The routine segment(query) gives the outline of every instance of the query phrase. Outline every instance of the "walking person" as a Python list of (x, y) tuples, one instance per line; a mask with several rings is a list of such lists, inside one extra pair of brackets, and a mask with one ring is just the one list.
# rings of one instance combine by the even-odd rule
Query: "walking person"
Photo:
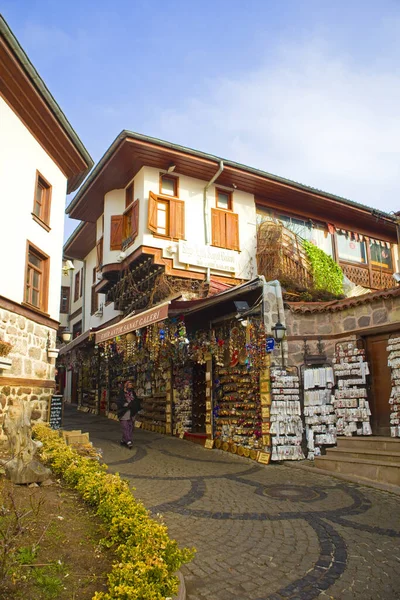
[(137, 413), (140, 409), (140, 402), (134, 390), (133, 382), (129, 381), (126, 381), (123, 388), (121, 391), (117, 401), (117, 415), (121, 424), (121, 430), (122, 434), (121, 445), (125, 445), (130, 449), (132, 448), (133, 436), (134, 419)]

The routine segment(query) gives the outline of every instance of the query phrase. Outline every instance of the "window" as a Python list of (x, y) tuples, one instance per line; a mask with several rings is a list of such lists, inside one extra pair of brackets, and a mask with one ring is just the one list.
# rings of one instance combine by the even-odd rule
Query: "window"
[(91, 315), (93, 315), (98, 309), (98, 295), (95, 290), (96, 284), (96, 268), (93, 269), (92, 278), (92, 282), (93, 284), (91, 290)]
[(122, 234), (122, 241), (124, 248), (130, 245), (134, 241), (138, 234), (139, 220), (139, 200), (137, 200), (123, 213)]
[(299, 218), (286, 216), (287, 215), (279, 215), (278, 218), (284, 226), (300, 237), (312, 243), (322, 250), (331, 257), (333, 256), (333, 250), (332, 237), (325, 226), (317, 224), (311, 220), (304, 220)]
[(372, 266), (384, 268), (388, 270), (393, 270), (393, 265), (391, 249), (390, 245), (385, 242), (382, 242), (374, 240), (370, 240), (370, 250), (371, 262)]
[(338, 249), (338, 253), (339, 259), (346, 261), (364, 264), (367, 262), (366, 257), (366, 249), (365, 242), (356, 240), (352, 236), (344, 234), (338, 232), (337, 235)]
[(34, 200), (33, 210), (32, 215), (34, 219), (48, 231), (50, 230), (49, 224), (50, 222), (51, 186), (37, 170), (36, 176)]
[(111, 217), (110, 232), (110, 250), (121, 250), (122, 241), (123, 237), (123, 215), (115, 215)]
[(163, 196), (158, 196), (150, 191), (149, 198), (148, 226), (149, 230), (160, 236), (172, 239), (184, 239), (185, 235), (185, 202), (175, 199), (168, 199)]
[(178, 197), (178, 178), (173, 176), (165, 175), (160, 175), (160, 194), (170, 196)]
[(82, 331), (82, 321), (78, 321), (78, 322), (74, 324), (72, 329), (73, 333), (73, 339), (74, 339), (80, 335), (81, 335)]
[(98, 242), (97, 242), (96, 246), (97, 258), (97, 262), (96, 267), (98, 271), (102, 268), (103, 260), (103, 238), (102, 236)]
[(232, 193), (228, 191), (217, 188), (216, 189), (216, 207), (220, 209), (228, 210), (232, 210)]
[(134, 184), (133, 182), (126, 188), (125, 193), (125, 208), (127, 208), (133, 202), (134, 198)]
[(66, 287), (62, 286), (61, 289), (60, 314), (68, 314), (69, 312), (70, 300), (70, 288), (65, 286)]
[(26, 272), (25, 287), (24, 302), (39, 309), (44, 312), (47, 312), (49, 267), (49, 257), (32, 245), (28, 243), (27, 252)]
[(239, 237), (238, 214), (225, 210), (211, 208), (212, 226), (212, 245), (223, 248), (235, 250), (239, 250)]
[(80, 289), (80, 271), (79, 271), (75, 274), (74, 289), (74, 302), (78, 301), (79, 297)]

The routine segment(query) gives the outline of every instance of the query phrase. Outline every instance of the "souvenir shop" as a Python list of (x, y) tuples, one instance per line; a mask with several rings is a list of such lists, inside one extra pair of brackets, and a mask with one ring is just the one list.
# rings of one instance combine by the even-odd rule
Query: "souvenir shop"
[[(162, 434), (173, 435), (266, 463), (273, 461), (311, 459), (325, 453), (325, 449), (336, 445), (338, 436), (364, 436), (372, 434), (368, 387), (370, 382), (365, 341), (361, 339), (340, 341), (335, 344), (333, 353), (328, 359), (321, 340), (315, 353), (311, 355), (306, 339), (304, 345), (303, 364), (288, 366), (279, 343), (279, 330), (266, 331), (261, 309), (260, 288), (245, 290), (236, 303), (234, 294), (194, 301), (165, 303), (95, 333), (95, 337), (80, 358), (79, 403), (82, 410), (105, 413), (109, 418), (116, 418), (116, 399), (125, 381), (132, 380), (142, 405), (135, 426)], [(389, 339), (388, 351), (393, 384), (389, 401), (391, 436), (400, 435), (400, 336)], [(238, 305), (245, 305), (244, 311), (238, 311)]]

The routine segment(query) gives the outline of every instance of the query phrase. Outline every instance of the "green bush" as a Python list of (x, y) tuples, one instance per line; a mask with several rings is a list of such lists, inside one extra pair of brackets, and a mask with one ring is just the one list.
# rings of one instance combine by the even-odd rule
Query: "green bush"
[(149, 512), (142, 503), (134, 498), (127, 482), (121, 479), (119, 475), (107, 473), (107, 465), (101, 465), (95, 460), (80, 456), (72, 447), (67, 445), (62, 437), (46, 425), (39, 424), (34, 427), (34, 434), (43, 444), (41, 451), (41, 458), (55, 473), (63, 478), (67, 484), (76, 489), (87, 503), (92, 506), (107, 525), (108, 535), (104, 542), (113, 549), (118, 559), (113, 565), (112, 571), (108, 576), (108, 592), (97, 592), (92, 600), (164, 600), (177, 593), (178, 580), (175, 574), (182, 564), (190, 561), (194, 555), (194, 550), (179, 549), (176, 541), (169, 538), (166, 526), (152, 519)]
[(302, 243), (305, 250), (310, 261), (314, 280), (314, 284), (316, 289), (324, 290), (338, 296), (343, 294), (343, 272), (337, 263), (328, 255), (322, 250), (307, 240), (303, 240)]

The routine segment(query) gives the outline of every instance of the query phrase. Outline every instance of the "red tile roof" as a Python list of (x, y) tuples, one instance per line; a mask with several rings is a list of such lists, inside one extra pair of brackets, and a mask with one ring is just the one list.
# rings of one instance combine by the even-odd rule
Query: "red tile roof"
[(400, 296), (400, 286), (394, 288), (368, 293), (359, 296), (326, 302), (285, 302), (285, 305), (289, 307), (290, 311), (294, 313), (311, 313), (332, 312), (336, 312), (364, 304), (371, 303), (378, 300)]

